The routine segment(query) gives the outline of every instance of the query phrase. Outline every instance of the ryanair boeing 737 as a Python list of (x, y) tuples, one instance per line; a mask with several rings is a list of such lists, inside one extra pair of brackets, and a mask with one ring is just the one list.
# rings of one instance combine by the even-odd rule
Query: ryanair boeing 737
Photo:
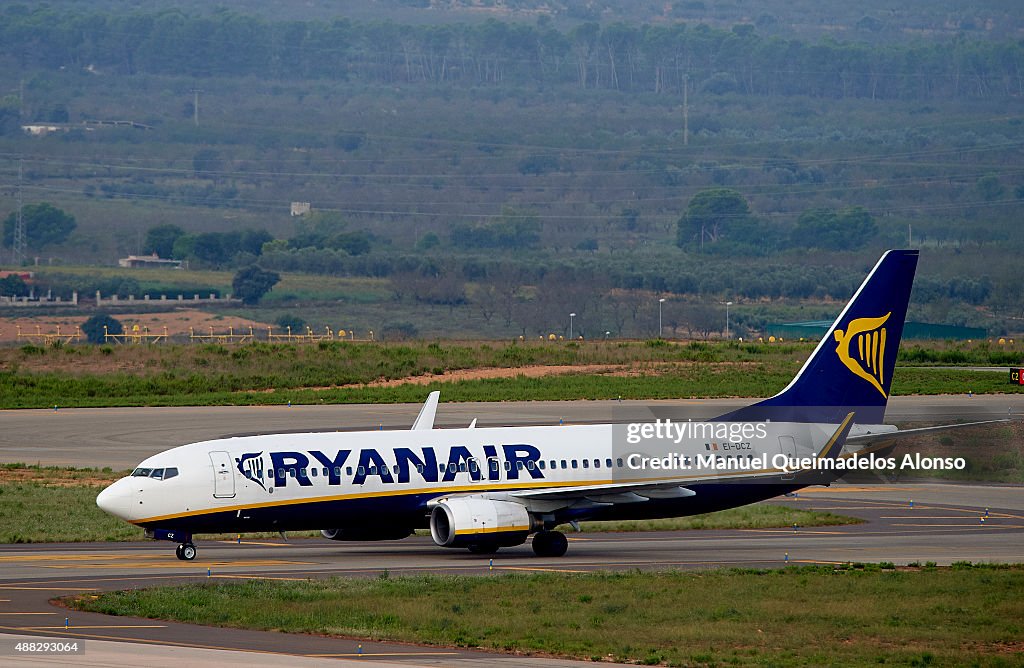
[(707, 422), (658, 420), (646, 423), (480, 428), (435, 429), (433, 424), (439, 393), (432, 393), (410, 430), (283, 434), (226, 438), (179, 446), (144, 460), (132, 474), (110, 485), (96, 498), (100, 509), (145, 529), (147, 537), (176, 542), (178, 559), (195, 559), (194, 533), (318, 530), (328, 539), (357, 541), (401, 539), (427, 526), (436, 545), (486, 553), (525, 543), (531, 534), (533, 551), (540, 556), (562, 556), (568, 541), (555, 527), (584, 520), (664, 518), (716, 511), (774, 497), (813, 484), (829, 484), (842, 474), (840, 463), (896, 437), (936, 428), (901, 430), (882, 424), (918, 257), (917, 250), (892, 250), (883, 255), (791, 383), (777, 395)]

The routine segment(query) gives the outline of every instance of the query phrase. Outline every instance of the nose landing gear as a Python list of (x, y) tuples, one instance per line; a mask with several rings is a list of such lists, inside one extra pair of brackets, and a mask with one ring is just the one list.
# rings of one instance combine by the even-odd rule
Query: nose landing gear
[(187, 561), (191, 561), (195, 559), (197, 554), (196, 546), (190, 542), (180, 544), (176, 547), (175, 554), (179, 560)]
[(192, 535), (188, 533), (173, 530), (153, 529), (147, 529), (145, 533), (146, 537), (151, 539), (174, 542), (178, 543), (175, 552), (177, 559), (185, 561), (191, 561), (195, 559), (198, 551), (192, 541)]

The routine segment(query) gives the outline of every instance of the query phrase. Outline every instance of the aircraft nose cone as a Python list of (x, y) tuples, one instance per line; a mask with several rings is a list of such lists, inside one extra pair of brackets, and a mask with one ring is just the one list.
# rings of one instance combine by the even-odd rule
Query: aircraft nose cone
[(106, 488), (96, 497), (96, 504), (100, 509), (109, 514), (122, 519), (126, 519), (131, 506), (130, 501), (129, 486), (125, 484), (125, 480), (119, 480)]

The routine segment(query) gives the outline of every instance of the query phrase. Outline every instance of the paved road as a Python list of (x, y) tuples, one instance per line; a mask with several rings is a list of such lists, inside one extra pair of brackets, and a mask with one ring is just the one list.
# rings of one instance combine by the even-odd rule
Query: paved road
[[(809, 488), (785, 503), (862, 517), (865, 524), (837, 527), (727, 531), (701, 531), (634, 534), (584, 534), (572, 536), (568, 555), (559, 559), (537, 559), (528, 546), (503, 550), (492, 561), (460, 550), (444, 550), (419, 537), (393, 543), (333, 543), (325, 540), (200, 542), (198, 560), (188, 563), (175, 560), (169, 543), (55, 545), (13, 545), (0, 547), (0, 653), (9, 634), (84, 639), (89, 642), (83, 665), (118, 665), (142, 662), (170, 666), (169, 656), (187, 657), (195, 665), (223, 665), (228, 661), (263, 666), (268, 654), (286, 654), (312, 661), (359, 658), (389, 665), (450, 665), (466, 668), (496, 665), (532, 665), (540, 660), (491, 655), (479, 652), (208, 627), (64, 611), (49, 602), (52, 597), (103, 590), (194, 581), (263, 578), (373, 577), (380, 574), (445, 573), (488, 575), (527, 571), (580, 572), (611, 569), (693, 569), (728, 566), (775, 567), (791, 564), (892, 561), (897, 564), (933, 561), (1024, 562), (1024, 487), (930, 484), (875, 486), (838, 485), (831, 488)], [(191, 651), (168, 655), (168, 648), (187, 648)], [(257, 652), (249, 661), (236, 652)], [(64, 631), (64, 617), (69, 616), (69, 628)], [(545, 665), (574, 665), (544, 661)], [(11, 658), (0, 655), (0, 665)]]
[[(150, 455), (178, 445), (235, 434), (319, 430), (344, 430), (374, 428), (405, 428), (412, 424), (420, 407), (407, 404), (384, 405), (323, 405), (301, 406), (74, 409), (0, 411), (0, 462), (40, 463), (45, 465), (110, 466), (118, 470), (131, 468)], [(673, 419), (708, 419), (754, 401), (745, 399), (646, 401), (592, 401), (492, 403), (443, 403), (443, 396), (436, 419), (438, 426), (464, 426), (477, 417), (479, 426), (571, 422), (632, 421), (650, 419), (654, 412), (670, 411)], [(941, 423), (959, 420), (971, 421), (1024, 415), (1024, 395), (897, 397), (890, 400), (887, 420), (894, 423)]]

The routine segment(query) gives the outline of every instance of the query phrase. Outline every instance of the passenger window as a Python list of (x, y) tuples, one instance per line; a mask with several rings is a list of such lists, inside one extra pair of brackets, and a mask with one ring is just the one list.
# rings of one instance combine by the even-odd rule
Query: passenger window
[[(351, 476), (353, 474), (353, 470), (350, 466), (345, 468), (347, 476)], [(339, 477), (340, 475), (340, 470), (336, 468), (336, 472), (337, 470)]]
[(531, 471), (535, 469), (535, 462), (532, 460), (528, 460), (526, 464), (527, 469)]
[(617, 458), (616, 461), (616, 465), (618, 468), (622, 468), (623, 466), (623, 459), (621, 458)]
[(371, 465), (369, 468), (369, 474), (372, 475), (376, 475), (378, 471), (376, 465)]
[(472, 473), (476, 473), (478, 472), (478, 468), (477, 464), (475, 460), (470, 460), (469, 465), (469, 471)]
[[(329, 477), (330, 473), (330, 471), (328, 467), (323, 467), (322, 474), (325, 477)], [(335, 469), (336, 474), (340, 475), (340, 469)]]
[(276, 477), (281, 477), (281, 478), (285, 477), (285, 471), (283, 468), (279, 468), (278, 471), (278, 476)]
[(491, 471), (496, 472), (499, 470), (499, 464), (498, 460), (495, 459), (491, 459), (489, 464)]
[(589, 460), (584, 460), (586, 459), (582, 460), (582, 464), (584, 469), (589, 468)]
[(600, 461), (599, 459), (595, 459), (593, 460), (594, 464), (594, 468), (600, 468)]
[(178, 470), (176, 467), (172, 467), (165, 470), (164, 479), (165, 480), (178, 476)]
[(440, 464), (439, 463), (438, 468), (439, 473), (444, 473), (446, 469), (446, 465), (444, 464)]
[(605, 460), (606, 466), (608, 468), (612, 468), (612, 460), (609, 458)]
[(310, 468), (310, 473), (312, 477), (317, 477), (318, 473), (318, 468)]
[(506, 471), (511, 471), (512, 467), (510, 461), (505, 461), (504, 463), (504, 467)]
[(544, 470), (545, 468), (545, 463), (543, 460), (539, 460), (537, 464), (539, 468), (539, 469)]
[(417, 472), (421, 474), (424, 473), (424, 466), (421, 464), (417, 464), (416, 467)]
[(567, 469), (567, 461), (565, 460), (561, 460), (561, 468), (564, 469), (562, 470)]
[(393, 468), (393, 473), (396, 475), (398, 475), (400, 470), (398, 465), (396, 463)]
[(572, 460), (571, 463), (571, 465), (573, 469), (577, 469), (578, 468), (578, 464), (577, 460)]
[(359, 466), (357, 470), (357, 474), (360, 476), (364, 476), (365, 475), (365, 471), (363, 466)]
[(553, 469), (557, 469), (557, 461), (555, 460), (550, 460), (550, 469), (555, 470)]

